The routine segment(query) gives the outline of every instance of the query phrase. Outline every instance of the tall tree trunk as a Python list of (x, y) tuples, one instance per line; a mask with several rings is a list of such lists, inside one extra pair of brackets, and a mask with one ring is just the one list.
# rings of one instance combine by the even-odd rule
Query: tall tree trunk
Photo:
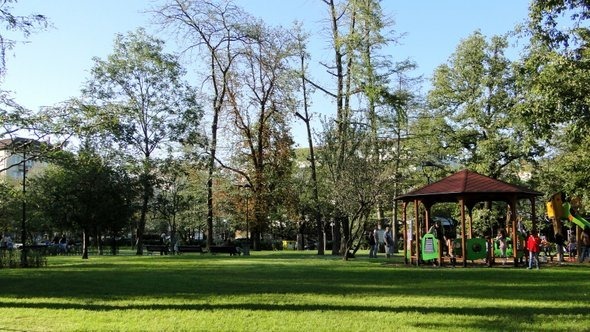
[(227, 74), (228, 68), (221, 70), (223, 79), (220, 85), (217, 79), (217, 75), (218, 69), (216, 65), (217, 55), (215, 49), (209, 45), (208, 45), (210, 52), (210, 72), (213, 83), (214, 97), (212, 102), (213, 116), (211, 127), (211, 134), (210, 157), (208, 165), (207, 196), (207, 233), (206, 242), (207, 248), (213, 246), (213, 223), (214, 215), (213, 211), (214, 207), (213, 196), (213, 183), (215, 168), (217, 141), (218, 126), (219, 118), (225, 97), (227, 78)]
[(304, 115), (297, 113), (295, 115), (305, 122), (310, 157), (309, 155), (311, 173), (314, 207), (314, 218), (317, 227), (318, 245), (318, 255), (325, 255), (325, 230), (320, 208), (318, 185), (315, 154), (310, 122), (309, 108), (308, 103), (306, 82), (305, 73), (305, 53), (302, 45), (300, 43), (300, 65), (302, 84)]
[(88, 259), (88, 253), (89, 237), (88, 230), (85, 228), (83, 228), (82, 239), (82, 259)]
[[(148, 207), (149, 199), (149, 184), (145, 183), (143, 185), (142, 205), (141, 208), (140, 216), (136, 233), (136, 255), (143, 255), (143, 251), (144, 237)], [(145, 178), (144, 181), (148, 181)]]
[(212, 139), (210, 151), (210, 157), (208, 167), (207, 194), (207, 233), (206, 244), (209, 249), (213, 244), (213, 206), (214, 208), (213, 199), (213, 180), (215, 168), (215, 160), (216, 152), (217, 134), (218, 118), (218, 114), (216, 111), (213, 119), (212, 130)]
[(172, 248), (171, 252), (173, 255), (176, 254), (177, 245), (176, 245), (178, 241), (177, 237), (178, 237), (177, 233), (176, 220), (176, 215), (175, 211), (172, 215), (171, 232), (170, 231), (171, 237), (171, 244)]
[(333, 229), (332, 233), (333, 237), (332, 248), (332, 255), (340, 255), (340, 250), (342, 239), (342, 226), (341, 228), (342, 222), (342, 216), (336, 214), (333, 221), (334, 225), (332, 228)]
[(340, 251), (340, 255), (342, 255), (343, 260), (348, 260), (349, 258), (349, 253), (351, 245), (351, 239), (350, 220), (348, 217), (344, 217), (341, 222), (342, 230), (341, 247)]

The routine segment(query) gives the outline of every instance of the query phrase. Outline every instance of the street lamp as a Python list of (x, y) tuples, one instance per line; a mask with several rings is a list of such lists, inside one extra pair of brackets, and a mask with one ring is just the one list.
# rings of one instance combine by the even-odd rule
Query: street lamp
[(26, 237), (26, 175), (27, 171), (26, 158), (26, 149), (23, 148), (23, 159), (22, 163), (23, 167), (22, 184), (22, 191), (23, 195), (22, 206), (21, 234), (22, 251), (21, 252), (21, 265), (26, 268), (28, 264), (27, 256)]
[(334, 240), (335, 236), (334, 229), (335, 224), (333, 219), (332, 218), (330, 224), (331, 228), (332, 244), (332, 250), (334, 250), (334, 242), (335, 244)]

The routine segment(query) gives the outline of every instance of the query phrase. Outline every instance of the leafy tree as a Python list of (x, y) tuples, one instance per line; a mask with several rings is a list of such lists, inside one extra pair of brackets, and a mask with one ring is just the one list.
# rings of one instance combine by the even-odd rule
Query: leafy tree
[(590, 128), (590, 101), (589, 96), (590, 74), (588, 46), (590, 41), (590, 30), (588, 26), (590, 3), (582, 0), (536, 0), (531, 2), (528, 24), (523, 31), (530, 42), (519, 68), (520, 73), (518, 84), (523, 96), (519, 113), (538, 137), (544, 139), (549, 147), (547, 157), (540, 162), (539, 167), (532, 168), (533, 180), (546, 193), (564, 192), (571, 197), (578, 197), (588, 204), (588, 196), (579, 188), (585, 188), (588, 178), (586, 157), (587, 133)]
[[(56, 131), (51, 126), (51, 117), (33, 112), (18, 104), (12, 97), (10, 92), (2, 89), (1, 84), (7, 71), (6, 53), (20, 43), (24, 43), (30, 35), (46, 29), (49, 25), (49, 21), (46, 16), (35, 13), (27, 15), (18, 15), (14, 13), (14, 6), (18, 0), (1, 0), (0, 5), (0, 24), (2, 28), (0, 32), (0, 138), (14, 140), (25, 133), (29, 136), (39, 140), (55, 135)], [(21, 164), (31, 160), (40, 158), (61, 148), (62, 144), (57, 143), (54, 136), (54, 144), (44, 146), (40, 149), (32, 149), (26, 158), (22, 159)], [(13, 168), (19, 165), (8, 165)], [(6, 170), (0, 168), (0, 172)]]
[(459, 163), (486, 175), (496, 178), (509, 174), (510, 166), (524, 162), (534, 162), (534, 158), (540, 155), (542, 149), (534, 136), (529, 134), (516, 111), (521, 96), (515, 85), (515, 74), (511, 63), (504, 54), (508, 42), (502, 37), (492, 37), (489, 43), (481, 33), (477, 32), (460, 43), (448, 64), (442, 65), (436, 69), (433, 80), (433, 87), (428, 96), (429, 106), (443, 115), (446, 120), (445, 128), (451, 129), (440, 141), (439, 145), (446, 144), (454, 149), (454, 159)]
[(160, 175), (157, 182), (154, 206), (155, 211), (161, 218), (167, 222), (170, 233), (171, 242), (174, 246), (178, 241), (177, 231), (179, 224), (179, 220), (182, 213), (189, 210), (191, 203), (194, 199), (188, 190), (189, 185), (187, 169), (185, 164), (180, 161), (176, 161), (172, 159), (168, 159), (160, 166)]
[(539, 191), (549, 194), (563, 192), (570, 198), (578, 198), (582, 204), (578, 208), (578, 213), (588, 213), (590, 205), (590, 193), (586, 190), (590, 181), (590, 157), (587, 152), (590, 147), (590, 141), (587, 137), (576, 141), (572, 141), (568, 134), (572, 131), (566, 126), (562, 131), (556, 132), (553, 136), (551, 148), (552, 153), (541, 160), (538, 166), (530, 170), (532, 175), (532, 181)]
[(170, 0), (155, 11), (155, 15), (162, 25), (173, 30), (184, 43), (188, 44), (188, 49), (195, 49), (197, 56), (203, 58), (206, 68), (203, 82), (210, 83), (208, 91), (210, 105), (209, 110), (211, 118), (211, 128), (207, 142), (208, 157), (207, 204), (207, 246), (211, 246), (213, 241), (214, 199), (214, 179), (217, 168), (218, 131), (220, 127), (220, 118), (227, 103), (230, 71), (239, 53), (240, 46), (247, 39), (248, 31), (242, 27), (252, 18), (231, 2)]
[(185, 73), (175, 57), (163, 52), (164, 42), (147, 35), (143, 29), (116, 37), (113, 53), (105, 60), (94, 58), (95, 64), (91, 71), (92, 77), (87, 83), (83, 93), (88, 100), (81, 109), (89, 120), (101, 125), (100, 130), (112, 136), (115, 151), (120, 152), (121, 159), (129, 165), (138, 177), (142, 187), (140, 216), (137, 228), (137, 255), (143, 254), (143, 239), (149, 203), (154, 193), (156, 159), (166, 154), (174, 144), (187, 137), (195, 137), (201, 115), (194, 92), (181, 80)]
[(590, 3), (585, 0), (533, 0), (529, 9), (529, 21), (528, 27), (529, 31), (533, 33), (533, 38), (553, 49), (566, 52), (569, 50), (580, 51), (586, 47), (588, 41), (587, 36), (588, 29), (584, 24), (590, 17)]
[(99, 229), (110, 230), (114, 235), (127, 224), (132, 212), (132, 203), (129, 192), (132, 187), (130, 181), (125, 175), (111, 168), (93, 152), (88, 150), (82, 150), (78, 156), (70, 156), (63, 159), (57, 165), (49, 167), (42, 175), (31, 180), (29, 187), (31, 192), (31, 199), (37, 209), (37, 213), (46, 219), (51, 221), (54, 228), (82, 231), (83, 259), (88, 259), (89, 234), (100, 235)]
[[(332, 254), (340, 254), (346, 259), (354, 245), (358, 248), (363, 230), (367, 225), (371, 212), (375, 209), (380, 220), (383, 216), (383, 206), (386, 197), (392, 196), (383, 194), (385, 179), (391, 176), (391, 168), (396, 166), (388, 160), (392, 155), (389, 146), (394, 138), (390, 136), (392, 119), (404, 119), (404, 105), (410, 100), (403, 89), (392, 89), (390, 81), (392, 77), (403, 78), (405, 72), (414, 66), (409, 62), (391, 63), (388, 57), (378, 53), (383, 46), (396, 40), (392, 31), (388, 31), (393, 22), (383, 13), (379, 1), (332, 1), (324, 0), (330, 16), (329, 21), (331, 28), (331, 42), (334, 52), (334, 62), (326, 65), (328, 72), (332, 74), (335, 88), (331, 91), (316, 84), (314, 86), (335, 100), (336, 109), (335, 125), (327, 124), (324, 131), (323, 143), (335, 151), (322, 150), (323, 157), (322, 163), (327, 169), (327, 199), (334, 201), (334, 228), (336, 229)], [(356, 194), (351, 197), (342, 196), (342, 191), (346, 183), (355, 183)], [(362, 175), (351, 174), (362, 169), (368, 170)], [(341, 197), (337, 202), (333, 197)]]
[(537, 0), (531, 2), (528, 25), (525, 30), (525, 36), (531, 39), (520, 68), (521, 78), (518, 83), (525, 94), (520, 110), (521, 115), (538, 136), (549, 139), (561, 124), (573, 124), (569, 127), (571, 139), (576, 140), (584, 136), (590, 127), (590, 89), (590, 67), (588, 63), (589, 54), (590, 30), (587, 25), (590, 11), (590, 4), (583, 0)]
[(206, 185), (207, 181), (207, 172), (205, 167), (198, 163), (191, 163), (186, 165), (184, 170), (186, 174), (187, 184), (184, 195), (191, 197), (189, 206), (185, 209), (181, 210), (177, 218), (178, 224), (179, 237), (186, 243), (190, 243), (195, 240), (200, 238), (201, 235), (204, 234), (207, 228), (207, 189)]
[(21, 211), (21, 201), (20, 192), (15, 185), (7, 183), (6, 181), (0, 181), (0, 231), (4, 233), (7, 232), (13, 232), (18, 228), (14, 224), (14, 220), (19, 220)]
[(235, 172), (249, 184), (253, 197), (253, 210), (252, 236), (254, 250), (258, 249), (262, 234), (268, 226), (269, 217), (278, 212), (277, 207), (282, 203), (287, 203), (289, 182), (291, 175), (293, 152), (291, 147), (293, 143), (289, 128), (289, 114), (294, 108), (294, 96), (293, 73), (289, 61), (294, 57), (296, 46), (291, 34), (282, 29), (272, 29), (259, 22), (252, 22), (248, 28), (251, 40), (249, 44), (245, 44), (235, 66), (231, 71), (231, 78), (228, 87), (230, 111), (230, 118), (234, 125), (234, 133), (236, 138), (234, 166), (222, 163), (222, 166)]

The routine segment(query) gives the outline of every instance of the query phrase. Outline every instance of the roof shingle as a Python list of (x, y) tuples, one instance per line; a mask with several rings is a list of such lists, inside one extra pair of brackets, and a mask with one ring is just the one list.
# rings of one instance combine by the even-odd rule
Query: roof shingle
[(515, 195), (519, 198), (543, 195), (536, 191), (495, 179), (465, 169), (443, 179), (418, 189), (397, 197), (396, 200), (402, 200), (407, 201), (411, 199), (417, 199), (432, 196), (432, 199), (440, 199), (443, 201), (447, 201), (459, 196), (473, 196), (491, 198), (502, 198), (507, 195)]

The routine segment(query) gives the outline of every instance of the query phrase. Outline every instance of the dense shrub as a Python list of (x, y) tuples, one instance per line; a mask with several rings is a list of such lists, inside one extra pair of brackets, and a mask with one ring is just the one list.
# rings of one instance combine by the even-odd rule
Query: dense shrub
[[(0, 268), (15, 268), (22, 267), (22, 257), (23, 251), (14, 249), (2, 249), (0, 252)], [(39, 250), (29, 250), (26, 257), (27, 259), (25, 267), (30, 267), (37, 268), (47, 266), (46, 252)]]

